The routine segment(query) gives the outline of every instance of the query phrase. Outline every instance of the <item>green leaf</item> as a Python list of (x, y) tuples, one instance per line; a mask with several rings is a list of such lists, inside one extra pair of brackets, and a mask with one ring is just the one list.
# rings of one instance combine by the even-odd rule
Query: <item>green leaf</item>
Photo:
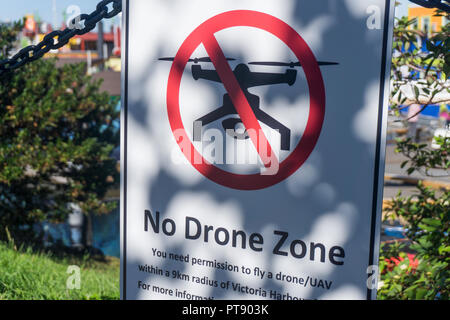
[(438, 250), (439, 254), (443, 255), (441, 254), (445, 253), (450, 253), (450, 246), (440, 246)]
[(427, 294), (428, 290), (424, 288), (418, 288), (416, 291), (416, 297), (414, 297), (418, 300), (420, 300), (424, 299), (425, 295)]
[(418, 87), (414, 85), (413, 88), (414, 88), (414, 92), (416, 100), (420, 99), (419, 98), (420, 92)]
[(405, 162), (404, 160), (401, 164), (401, 168), (404, 168), (409, 161), (407, 159)]
[(431, 218), (425, 218), (421, 220), (422, 222), (423, 223), (428, 225), (431, 226), (438, 228), (439, 227), (443, 224), (442, 223), (440, 220)]

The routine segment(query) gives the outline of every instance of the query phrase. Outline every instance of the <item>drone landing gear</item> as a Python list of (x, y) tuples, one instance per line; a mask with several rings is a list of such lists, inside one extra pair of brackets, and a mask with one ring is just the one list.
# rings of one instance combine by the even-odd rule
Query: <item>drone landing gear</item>
[(256, 118), (271, 128), (275, 130), (279, 131), (281, 138), (281, 147), (280, 145), (281, 150), (288, 151), (290, 150), (290, 143), (291, 133), (290, 129), (286, 127), (268, 114), (260, 109), (256, 109), (252, 111), (254, 111)]
[[(290, 143), (291, 133), (290, 129), (286, 127), (265, 112), (258, 108), (253, 110), (255, 114), (256, 118), (271, 128), (278, 131), (281, 137), (281, 150), (290, 151)], [(223, 106), (198, 119), (194, 123), (194, 130), (193, 137), (194, 141), (201, 141), (201, 137), (202, 127), (220, 119), (228, 115), (236, 114), (235, 111)], [(223, 121), (222, 124), (225, 130), (228, 134), (235, 129), (236, 124), (241, 123), (241, 119), (231, 118)], [(244, 133), (239, 133), (235, 132), (231, 135), (236, 139), (243, 140), (250, 138), (246, 129)]]
[(202, 127), (207, 125), (228, 115), (235, 113), (235, 112), (228, 107), (223, 106), (219, 108), (200, 118), (195, 121), (194, 120), (194, 125), (193, 140), (196, 141), (201, 141), (201, 131)]

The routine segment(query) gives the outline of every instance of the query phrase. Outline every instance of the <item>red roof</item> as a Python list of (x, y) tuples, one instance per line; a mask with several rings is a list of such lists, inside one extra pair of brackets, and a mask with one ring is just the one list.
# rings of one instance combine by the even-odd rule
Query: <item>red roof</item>
[[(97, 41), (98, 37), (98, 33), (90, 32), (83, 35), (78, 35), (73, 38), (78, 38), (83, 40), (86, 41)], [(104, 41), (107, 42), (114, 42), (114, 33), (104, 33)]]

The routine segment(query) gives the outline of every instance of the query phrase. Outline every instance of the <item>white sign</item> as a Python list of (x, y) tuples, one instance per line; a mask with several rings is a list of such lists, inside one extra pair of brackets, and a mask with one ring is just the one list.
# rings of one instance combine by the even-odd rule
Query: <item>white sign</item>
[(393, 25), (393, 1), (385, 0), (308, 1), (280, 0), (172, 0), (135, 0), (124, 2), (125, 31), (124, 40), (126, 50), (123, 69), (121, 247), (121, 290), (123, 299), (375, 299), (383, 181), (390, 53)]

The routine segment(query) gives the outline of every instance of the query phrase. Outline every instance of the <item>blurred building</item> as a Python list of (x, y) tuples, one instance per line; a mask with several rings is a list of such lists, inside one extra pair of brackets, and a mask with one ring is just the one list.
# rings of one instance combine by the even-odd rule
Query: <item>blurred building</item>
[[(98, 52), (99, 48), (97, 47), (98, 39), (98, 32), (90, 32), (83, 35), (77, 35), (70, 40), (67, 46), (64, 47), (62, 51), (65, 52), (80, 53), (84, 53), (84, 54), (88, 51), (94, 52)], [(105, 57), (113, 57), (111, 56), (120, 57), (121, 55), (121, 45), (120, 41), (121, 33), (120, 27), (112, 27), (110, 31), (103, 34), (104, 48), (102, 48)], [(46, 33), (38, 35), (40, 42), (45, 37)]]
[(414, 29), (421, 30), (425, 32), (428, 36), (436, 32), (440, 32), (443, 26), (450, 22), (446, 16), (436, 16), (437, 10), (438, 9), (419, 7), (408, 7), (408, 17), (410, 20), (415, 18), (416, 22), (413, 26)]
[[(72, 38), (67, 45), (57, 50), (50, 51), (45, 57), (56, 57), (60, 60), (57, 63), (58, 67), (63, 64), (70, 63), (86, 62), (87, 66), (87, 73), (93, 74), (104, 69), (98, 67), (103, 64), (108, 71), (121, 72), (121, 29), (119, 25), (112, 25), (109, 32), (103, 32), (103, 44), (102, 48), (98, 48), (99, 36), (97, 32), (92, 31), (83, 35), (78, 35)], [(19, 38), (17, 51), (22, 48), (31, 45), (35, 45), (42, 41), (47, 34), (53, 31), (52, 24), (44, 22), (37, 18), (32, 14), (25, 15), (25, 24)], [(67, 29), (64, 23), (59, 30)], [(100, 55), (104, 59), (99, 59)]]

